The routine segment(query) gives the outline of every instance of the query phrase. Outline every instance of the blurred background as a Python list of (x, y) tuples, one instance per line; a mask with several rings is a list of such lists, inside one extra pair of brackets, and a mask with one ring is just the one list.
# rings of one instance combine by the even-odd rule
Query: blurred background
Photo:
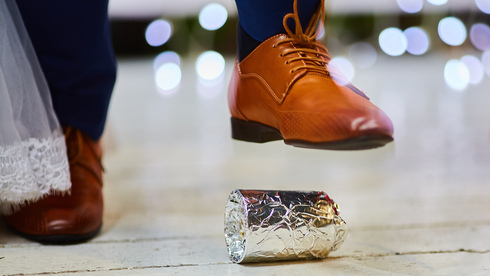
[[(385, 57), (395, 58), (412, 56), (422, 60), (426, 55), (443, 54), (446, 63), (441, 72), (432, 72), (436, 78), (444, 79), (448, 87), (454, 90), (463, 91), (472, 85), (477, 85), (490, 76), (490, 0), (328, 0), (327, 5), (326, 32), (320, 37), (329, 49), (336, 63), (350, 80), (354, 79), (357, 73), (370, 69), (381, 59)], [(233, 59), (235, 54), (235, 33), (238, 18), (234, 0), (179, 0), (175, 1), (149, 0), (110, 0), (110, 9), (114, 46), (118, 57), (140, 57), (154, 58), (155, 84), (162, 93), (173, 93), (182, 80), (180, 64), (181, 57), (195, 59), (197, 76), (204, 81), (212, 81), (221, 78), (225, 70), (225, 59)]]

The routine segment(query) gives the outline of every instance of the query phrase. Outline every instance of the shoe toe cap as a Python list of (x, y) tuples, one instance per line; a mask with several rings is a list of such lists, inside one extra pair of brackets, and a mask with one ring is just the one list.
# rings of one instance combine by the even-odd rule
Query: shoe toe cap
[(57, 209), (49, 210), (44, 214), (47, 234), (52, 235), (79, 235), (91, 232), (100, 227), (101, 221), (101, 214), (89, 205), (75, 209)]

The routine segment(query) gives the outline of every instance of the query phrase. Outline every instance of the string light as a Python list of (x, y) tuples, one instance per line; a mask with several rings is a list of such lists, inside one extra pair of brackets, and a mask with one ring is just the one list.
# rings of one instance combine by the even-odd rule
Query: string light
[(440, 6), (445, 4), (449, 1), (447, 0), (427, 0), (427, 2), (431, 4), (436, 6)]
[(342, 73), (346, 80), (347, 81), (342, 81), (342, 79), (337, 79), (337, 80), (343, 82), (341, 83), (345, 85), (352, 81), (355, 75), (355, 71), (354, 67), (350, 61), (346, 58), (341, 56), (337, 57), (332, 58), (331, 63)]
[(440, 37), (442, 41), (449, 45), (454, 46), (458, 46), (462, 44), (466, 40), (467, 34), (466, 28), (462, 22), (458, 18), (454, 17), (446, 17), (439, 22), (438, 27), (438, 32)]
[(466, 55), (461, 58), (461, 62), (465, 64), (468, 69), (470, 75), (469, 82), (469, 83), (474, 84), (479, 84), (483, 79), (484, 75), (484, 71), (483, 66), (480, 60), (474, 56), (470, 55)]
[(400, 29), (394, 27), (390, 27), (382, 31), (379, 36), (379, 44), (383, 52), (391, 56), (399, 56), (406, 52), (407, 46), (407, 40), (403, 33)]
[(222, 55), (217, 52), (213, 51), (206, 51), (200, 55), (197, 59), (196, 64), (196, 70), (199, 77), (205, 80), (213, 80), (218, 78), (224, 73), (225, 65), (225, 61)]
[(160, 46), (164, 44), (168, 41), (171, 36), (172, 32), (172, 27), (171, 25), (168, 21), (160, 19), (156, 20), (149, 24), (146, 30), (145, 35), (146, 40), (148, 44), (155, 47)]
[(462, 62), (460, 60), (452, 59), (447, 62), (444, 71), (444, 77), (446, 82), (448, 86), (456, 90), (464, 90), (468, 86), (470, 79), (470, 73), (468, 67)]
[(371, 68), (376, 62), (377, 58), (377, 52), (375, 48), (370, 44), (366, 42), (358, 42), (350, 46), (348, 51), (349, 57), (357, 67), (365, 69)]
[(421, 11), (423, 7), (423, 0), (397, 0), (397, 2), (399, 6), (404, 12), (411, 13), (416, 13)]
[(428, 34), (421, 28), (419, 27), (413, 27), (406, 29), (403, 33), (407, 40), (407, 52), (408, 52), (413, 55), (422, 55), (426, 53), (429, 48), (430, 42)]
[(483, 23), (476, 23), (471, 27), (470, 32), (470, 39), (473, 45), (478, 49), (483, 51), (489, 49), (490, 49), (490, 27), (487, 25)]
[(228, 13), (226, 9), (223, 5), (216, 3), (212, 3), (207, 5), (200, 11), (199, 18), (200, 25), (207, 30), (216, 30), (222, 27), (226, 22), (228, 17)]

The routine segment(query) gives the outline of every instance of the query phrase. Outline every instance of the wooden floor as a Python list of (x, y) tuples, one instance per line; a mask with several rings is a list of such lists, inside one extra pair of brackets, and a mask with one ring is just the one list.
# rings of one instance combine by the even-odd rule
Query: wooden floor
[[(231, 140), (225, 89), (233, 61), (228, 59), (224, 81), (211, 89), (197, 82), (192, 56), (183, 60), (182, 86), (174, 95), (166, 96), (158, 93), (154, 85), (152, 60), (122, 60), (105, 137), (105, 211), (104, 226), (100, 235), (85, 244), (65, 246), (47, 246), (28, 241), (10, 233), (0, 223), (0, 275), (306, 275), (457, 275), (490, 275), (490, 77), (462, 92), (451, 90), (444, 82), (443, 71), (445, 63), (452, 56), (441, 54), (434, 54), (421, 58), (409, 57), (393, 58), (381, 57), (372, 69), (358, 71), (354, 83), (369, 94), (373, 102), (385, 110), (394, 121), (396, 134), (394, 143), (381, 149), (355, 152), (341, 152), (298, 149), (276, 142), (265, 144), (253, 144)], [(236, 188), (282, 189), (289, 190), (324, 190), (341, 206), (341, 215), (352, 230), (342, 247), (324, 260), (237, 265), (229, 262), (223, 235), (224, 206), (229, 193)]]

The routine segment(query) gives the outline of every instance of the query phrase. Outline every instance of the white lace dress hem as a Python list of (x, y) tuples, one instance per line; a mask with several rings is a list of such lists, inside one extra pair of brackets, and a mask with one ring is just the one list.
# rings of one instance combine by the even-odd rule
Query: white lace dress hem
[(51, 136), (46, 138), (30, 138), (24, 141), (8, 146), (0, 146), (0, 214), (10, 214), (18, 209), (23, 205), (27, 203), (36, 201), (45, 196), (51, 194), (61, 194), (69, 192), (71, 185), (70, 180), (69, 165), (67, 159), (66, 147), (63, 134), (56, 132)]

